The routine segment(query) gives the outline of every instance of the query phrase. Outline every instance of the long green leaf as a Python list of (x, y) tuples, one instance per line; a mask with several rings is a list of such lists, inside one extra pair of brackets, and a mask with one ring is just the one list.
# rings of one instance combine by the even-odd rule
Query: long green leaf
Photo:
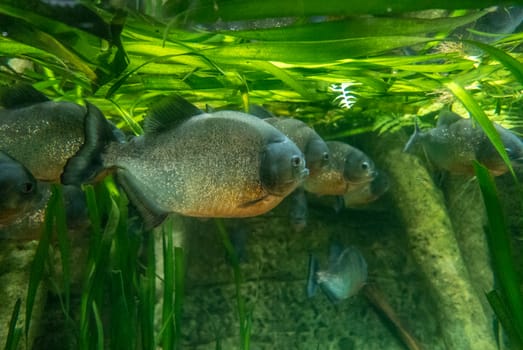
[(22, 333), (22, 329), (17, 327), (16, 327), (21, 306), (21, 300), (22, 299), (18, 298), (14, 306), (13, 310), (9, 324), (9, 329), (5, 345), (5, 350), (17, 350), (18, 348), (19, 341), (21, 337)]
[(96, 345), (96, 349), (101, 350), (105, 349), (104, 348), (104, 330), (99, 310), (95, 301), (93, 301), (92, 304), (92, 309), (95, 321), (96, 329), (97, 330), (96, 335), (97, 342)]
[(291, 74), (269, 62), (261, 61), (252, 61), (252, 66), (264, 71), (268, 72), (276, 77), (286, 84), (305, 98), (312, 101), (316, 100), (316, 95), (311, 90), (306, 87), (294, 77)]
[(510, 241), (509, 231), (505, 222), (505, 216), (497, 192), (496, 186), (493, 178), (488, 169), (474, 161), (474, 167), (485, 205), (488, 219), (487, 239), (492, 259), (493, 267), (495, 275), (500, 287), (502, 298), (508, 307), (508, 313), (513, 321), (513, 325), (521, 344), (523, 344), (523, 300), (520, 289), (518, 275), (515, 269)]
[(183, 310), (184, 298), (185, 270), (184, 253), (183, 248), (179, 247), (174, 247), (174, 311), (175, 331), (176, 337), (175, 339), (176, 349), (181, 349), (182, 324)]
[(33, 308), (39, 285), (43, 278), (45, 265), (48, 258), (48, 253), (54, 227), (57, 198), (56, 191), (53, 191), (47, 205), (44, 220), (44, 228), (38, 245), (35, 254), (31, 267), (29, 278), (29, 285), (27, 290), (25, 320), (25, 337), (28, 339)]
[(292, 26), (288, 26), (265, 29), (232, 31), (222, 32), (225, 34), (242, 38), (267, 41), (316, 41), (333, 40), (362, 37), (389, 36), (408, 36), (415, 35), (424, 36), (428, 33), (435, 33), (441, 31), (449, 31), (466, 24), (472, 22), (485, 15), (488, 11), (480, 11), (465, 16), (448, 18), (438, 18), (432, 19), (392, 17), (374, 17), (370, 16), (358, 17), (353, 17), (337, 21), (330, 21)]
[(445, 82), (445, 85), (463, 104), (470, 113), (472, 117), (481, 127), (499, 154), (506, 164), (508, 168), (515, 178), (515, 174), (509, 157), (506, 151), (503, 143), (498, 133), (489, 119), (474, 99), (461, 85), (454, 81)]
[(357, 14), (386, 14), (437, 8), (446, 9), (486, 8), (491, 6), (500, 5), (500, 1), (490, 0), (463, 0), (459, 1), (451, 0), (416, 1), (394, 0), (353, 1), (339, 0), (290, 0), (286, 1), (274, 0), (257, 1), (253, 0), (225, 0), (218, 3), (211, 1), (204, 1), (187, 12), (191, 19), (213, 22), (220, 20), (226, 21), (259, 18), (290, 17), (298, 17), (323, 15), (346, 16)]
[(232, 244), (222, 219), (215, 219), (215, 223), (220, 237), (231, 263), (233, 270), (236, 293), (237, 310), (240, 327), (240, 348), (243, 350), (248, 350), (250, 345), (251, 325), (251, 317), (250, 312), (247, 311), (246, 306), (245, 299), (241, 293), (241, 289), (244, 279), (239, 263), (239, 258)]
[[(80, 348), (86, 350), (98, 346), (100, 339), (93, 337), (93, 334), (100, 334), (93, 330), (93, 321), (96, 328), (96, 321), (94, 318), (92, 306), (94, 301), (97, 305), (104, 305), (108, 282), (107, 277), (112, 239), (115, 230), (118, 225), (119, 214), (119, 210), (111, 210), (110, 206), (112, 203), (105, 188), (106, 179), (103, 184), (97, 185), (97, 189), (102, 189), (97, 196), (95, 190), (92, 186), (84, 186), (84, 190), (86, 194), (87, 204), (89, 215), (91, 222), (91, 240), (89, 246), (89, 251), (86, 272), (86, 279), (82, 293), (80, 311), (80, 338), (79, 340)], [(102, 228), (102, 214), (108, 214), (106, 227)]]
[(425, 37), (397, 36), (380, 36), (382, 37), (361, 38), (357, 38), (338, 40), (290, 42), (255, 42), (230, 45), (201, 51), (201, 53), (213, 58), (217, 61), (227, 60), (227, 62), (233, 62), (239, 59), (255, 60), (276, 61), (293, 63), (297, 62), (304, 63), (311, 62), (316, 63), (327, 62), (371, 55), (385, 52), (393, 49), (418, 44), (432, 40)]
[(97, 79), (97, 75), (85, 61), (74, 52), (70, 50), (59, 41), (49, 34), (34, 28), (26, 27), (20, 24), (15, 31), (16, 35), (12, 35), (16, 40), (36, 47), (51, 53), (57, 57), (59, 57), (70, 66), (72, 70), (76, 68), (77, 70), (82, 72), (89, 80), (94, 81)]
[(513, 347), (519, 349), (523, 346), (522, 339), (519, 338), (517, 329), (515, 327), (515, 323), (510, 311), (508, 308), (499, 292), (494, 290), (485, 294), (489, 303), (506, 333)]
[(175, 262), (173, 240), (172, 234), (173, 230), (173, 223), (171, 218), (168, 218), (162, 227), (163, 256), (164, 272), (164, 276), (162, 318), (162, 329), (160, 334), (160, 338), (162, 342), (163, 348), (167, 350), (175, 348), (176, 336), (177, 338), (174, 316), (174, 291), (176, 287), (175, 284)]
[(147, 263), (145, 275), (140, 278), (140, 301), (139, 308), (140, 306), (141, 323), (140, 323), (142, 346), (143, 349), (151, 349), (155, 348), (154, 316), (156, 291), (155, 284), (156, 280), (154, 243), (153, 240), (152, 233), (149, 233), (149, 236), (145, 239), (149, 241), (145, 244), (147, 248)]
[(184, 53), (180, 54), (176, 54), (154, 57), (144, 62), (138, 66), (132, 69), (122, 76), (110, 87), (105, 96), (106, 99), (110, 99), (113, 95), (125, 82), (131, 76), (137, 72), (143, 67), (147, 65), (147, 64), (160, 62), (169, 60), (169, 59), (186, 55), (193, 56), (201, 57), (200, 55), (191, 53)]
[(55, 209), (55, 222), (62, 267), (63, 293), (65, 297), (64, 310), (67, 317), (69, 317), (70, 299), (70, 286), (71, 270), (70, 266), (71, 260), (71, 249), (66, 220), (65, 206), (64, 205), (62, 188), (58, 186), (53, 186), (52, 190), (57, 199)]

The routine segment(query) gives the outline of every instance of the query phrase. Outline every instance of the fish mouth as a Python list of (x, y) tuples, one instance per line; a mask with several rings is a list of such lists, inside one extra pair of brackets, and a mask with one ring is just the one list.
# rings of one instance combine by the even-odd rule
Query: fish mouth
[(304, 169), (304, 171), (302, 171), (299, 173), (298, 173), (296, 177), (294, 177), (282, 182), (283, 185), (291, 185), (296, 183), (300, 183), (307, 177), (309, 173), (308, 169)]
[(350, 184), (358, 185), (360, 184), (364, 184), (372, 181), (377, 178), (377, 177), (379, 174), (379, 172), (375, 170), (371, 171), (365, 177), (358, 179), (347, 179), (347, 182)]
[(308, 168), (305, 168), (301, 170), (298, 174), (298, 178), (299, 180), (303, 180), (307, 177), (309, 176), (310, 172)]
[(286, 196), (294, 189), (303, 182), (304, 179), (308, 176), (309, 172), (307, 168), (301, 170), (297, 175), (287, 179), (288, 180), (281, 181), (281, 185), (276, 189), (272, 189), (268, 191), (270, 194), (283, 197)]

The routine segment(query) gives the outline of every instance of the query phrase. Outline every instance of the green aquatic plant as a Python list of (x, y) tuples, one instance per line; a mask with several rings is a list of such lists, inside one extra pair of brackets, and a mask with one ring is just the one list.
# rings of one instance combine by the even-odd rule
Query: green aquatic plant
[[(48, 264), (49, 253), (50, 245), (56, 231), (58, 235), (61, 249), (64, 254), (62, 257), (62, 266), (65, 271), (69, 272), (69, 263), (66, 258), (68, 253), (67, 244), (63, 242), (66, 233), (64, 233), (65, 212), (61, 188), (59, 186), (53, 185), (51, 189), (52, 193), (47, 205), (43, 230), (42, 234), (39, 241), (31, 267), (26, 299), (25, 322), (25, 337), (27, 342), (31, 322), (33, 309), (37, 293), (45, 274), (45, 268)], [(63, 287), (69, 292), (70, 279), (69, 275), (63, 277)], [(68, 312), (69, 306), (69, 296), (67, 296), (64, 311)]]
[(162, 327), (159, 335), (163, 349), (181, 349), (181, 335), (184, 293), (184, 260), (183, 249), (180, 247), (175, 247), (173, 241), (173, 222), (169, 217), (162, 227), (163, 266), (164, 270), (163, 284), (162, 317)]
[[(166, 8), (163, 16), (150, 17), (130, 11), (124, 16), (121, 10), (98, 9), (93, 5), (85, 5), (104, 24), (102, 28), (116, 28), (111, 42), (104, 34), (79, 29), (62, 21), (59, 11), (53, 14), (32, 14), (31, 21), (24, 20), (27, 8), (15, 2), (0, 4), (0, 15), (9, 25), (5, 36), (0, 38), (0, 53), (5, 59), (0, 75), (7, 80), (29, 80), (50, 95), (69, 100), (88, 97), (119, 125), (137, 134), (141, 133), (139, 122), (152, 99), (161, 94), (176, 92), (204, 105), (242, 109), (249, 102), (269, 105), (283, 114), (296, 116), (312, 124), (326, 137), (351, 135), (377, 129), (385, 131), (412, 124), (414, 115), (424, 115), (453, 101), (445, 83), (454, 82), (467, 90), (489, 117), (498, 116), (507, 126), (517, 111), (512, 107), (520, 95), (516, 83), (521, 80), (520, 53), (515, 49), (523, 40), (520, 34), (512, 34), (490, 45), (466, 40), (452, 34), (456, 28), (471, 24), (489, 11), (465, 10), (434, 13), (424, 17), (402, 16), (401, 11), (420, 11), (430, 6), (424, 3), (409, 4), (379, 0), (371, 3), (349, 4), (339, 1), (330, 1), (319, 6), (312, 1), (280, 4), (275, 8), (244, 0), (240, 6), (234, 1), (221, 2), (217, 9), (205, 1), (194, 8), (177, 8), (177, 16), (171, 18)], [(328, 88), (349, 82), (358, 83), (358, 99), (349, 111), (336, 105), (340, 94)], [(444, 9), (487, 8), (493, 1), (455, 2), (439, 0), (429, 5)], [(249, 28), (250, 21), (256, 18), (283, 18), (292, 18), (290, 23), (283, 22), (275, 28)], [(59, 39), (60, 49), (42, 46), (38, 35), (23, 35), (29, 30)], [(44, 69), (28, 69), (17, 71), (10, 64), (10, 58), (20, 58)], [(308, 20), (309, 16), (338, 15), (349, 17), (315, 23)], [(228, 29), (227, 20), (244, 21), (244, 28)], [(155, 16), (158, 5), (145, 3), (151, 14)], [(482, 54), (475, 56), (468, 54), (472, 46), (482, 50)], [(217, 15), (226, 26), (214, 24)], [(289, 105), (285, 110), (277, 109), (282, 102)], [(75, 35), (62, 35), (66, 30)], [(197, 27), (187, 23), (204, 24)], [(395, 118), (406, 115), (411, 118)]]
[(481, 191), (486, 209), (488, 221), (486, 233), (494, 271), (498, 287), (494, 290), (487, 293), (487, 298), (508, 336), (513, 349), (519, 349), (523, 347), (523, 297), (520, 290), (520, 286), (522, 281), (521, 277), (517, 274), (513, 257), (511, 240), (508, 228), (505, 222), (505, 215), (502, 209), (494, 180), (492, 176), (487, 169), (478, 163), (474, 163), (475, 171)]
[(18, 349), (19, 343), (23, 333), (22, 332), (23, 328), (17, 327), (17, 323), (20, 311), (22, 299), (18, 298), (13, 309), (13, 310), (9, 324), (9, 329), (4, 349), (7, 350), (14, 350)]
[[(250, 340), (252, 329), (252, 310), (249, 309), (246, 304), (245, 298), (242, 293), (242, 287), (244, 280), (243, 274), (241, 270), (238, 256), (232, 244), (222, 219), (215, 219), (215, 223), (222, 243), (230, 260), (233, 271), (236, 295), (237, 314), (239, 319), (240, 337), (240, 349), (245, 350), (250, 349)], [(219, 342), (217, 341), (217, 347), (219, 347)]]
[(180, 348), (183, 299), (184, 262), (181, 248), (173, 248), (170, 231), (165, 230), (164, 260), (166, 273), (163, 279), (165, 287), (164, 315), (171, 319), (174, 332), (167, 338), (164, 333), (156, 334), (154, 327), (154, 312), (156, 303), (155, 286), (156, 281), (154, 244), (148, 244), (145, 255), (146, 263), (141, 265), (139, 253), (141, 248), (143, 232), (138, 225), (129, 222), (126, 197), (120, 194), (110, 176), (96, 187), (84, 185), (90, 224), (90, 237), (84, 271), (84, 279), (79, 305), (71, 303), (72, 258), (70, 237), (67, 228), (61, 186), (54, 186), (46, 210), (43, 232), (32, 264), (26, 302), (25, 323), (23, 329), (15, 327), (21, 307), (18, 301), (13, 312), (7, 345), (9, 349), (14, 349), (24, 331), (27, 340), (32, 318), (32, 311), (41, 281), (48, 278), (52, 282), (57, 274), (50, 258), (51, 247), (56, 239), (61, 261), (61, 282), (57, 283), (57, 289), (61, 292), (59, 296), (67, 331), (75, 336), (72, 341), (79, 349), (130, 348), (153, 348), (160, 344), (166, 349)]

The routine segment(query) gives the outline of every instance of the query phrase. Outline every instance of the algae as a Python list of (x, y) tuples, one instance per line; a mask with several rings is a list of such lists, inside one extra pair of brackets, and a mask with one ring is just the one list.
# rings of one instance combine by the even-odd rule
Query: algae
[(484, 230), (486, 224), (485, 209), (477, 183), (476, 178), (469, 178), (462, 176), (453, 176), (448, 173), (444, 183), (445, 194), (449, 213), (456, 238), (471, 281), (475, 291), (483, 306), (485, 314), (490, 318), (494, 317), (492, 310), (484, 294), (494, 288), (494, 275), (492, 269), (490, 256), (486, 236)]
[(390, 191), (399, 215), (404, 223), (411, 253), (424, 275), (428, 293), (432, 296), (444, 341), (447, 347), (453, 349), (493, 349), (497, 346), (492, 333), (491, 322), (486, 316), (479, 298), (470, 279), (442, 194), (434, 184), (432, 177), (417, 157), (401, 152), (406, 140), (406, 135), (385, 135), (376, 145), (375, 152), (390, 175), (392, 184)]

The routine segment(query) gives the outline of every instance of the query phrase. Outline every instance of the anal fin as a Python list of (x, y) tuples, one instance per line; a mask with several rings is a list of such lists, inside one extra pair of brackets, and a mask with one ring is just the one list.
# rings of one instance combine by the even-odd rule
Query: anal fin
[(121, 185), (133, 205), (134, 205), (141, 215), (143, 219), (147, 230), (151, 229), (161, 224), (165, 220), (169, 213), (162, 209), (153, 201), (144, 195), (143, 191), (146, 187), (141, 184), (128, 170), (120, 169), (116, 173), (116, 177), (117, 183)]

